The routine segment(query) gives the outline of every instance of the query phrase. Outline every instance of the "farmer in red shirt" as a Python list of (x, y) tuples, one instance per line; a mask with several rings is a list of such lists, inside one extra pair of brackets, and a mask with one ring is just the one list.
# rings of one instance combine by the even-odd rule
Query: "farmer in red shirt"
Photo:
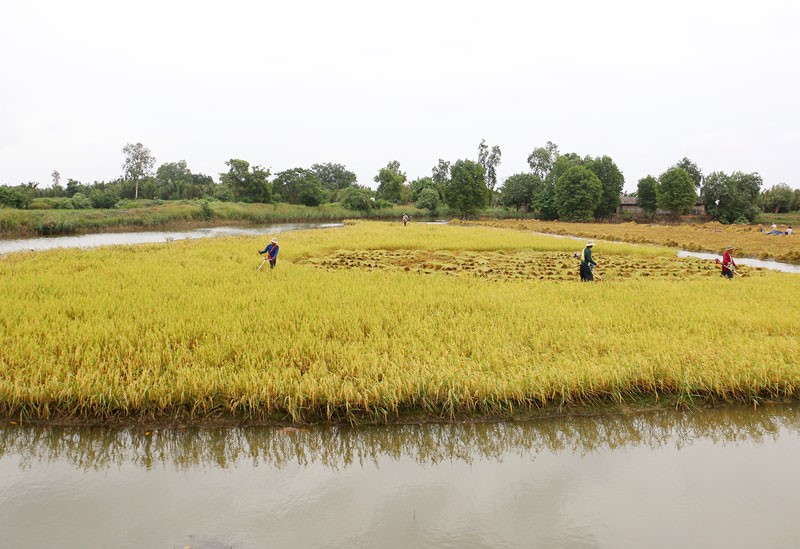
[(733, 246), (728, 246), (723, 254), (721, 275), (730, 279), (733, 278), (736, 265), (731, 253), (734, 248)]

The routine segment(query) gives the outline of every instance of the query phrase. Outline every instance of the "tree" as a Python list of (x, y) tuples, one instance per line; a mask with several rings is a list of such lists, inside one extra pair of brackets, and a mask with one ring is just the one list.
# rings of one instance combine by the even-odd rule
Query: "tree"
[(518, 211), (528, 211), (533, 200), (534, 191), (542, 189), (543, 183), (539, 176), (531, 173), (521, 173), (510, 176), (505, 180), (501, 189), (501, 204), (509, 208), (513, 207)]
[[(569, 153), (565, 154), (559, 154), (549, 166), (548, 171), (544, 172), (543, 184), (541, 188), (534, 191), (532, 202), (532, 206), (535, 211), (539, 212), (539, 216), (544, 219), (557, 219), (559, 215), (556, 198), (556, 186), (558, 178), (566, 172), (570, 167), (583, 165), (585, 161), (575, 153)], [(548, 141), (548, 146), (551, 145), (550, 152), (557, 151), (557, 148)]]
[(147, 147), (140, 143), (132, 144), (128, 143), (123, 149), (125, 156), (125, 160), (123, 164), (123, 176), (126, 180), (133, 181), (135, 186), (135, 190), (134, 199), (138, 198), (140, 181), (151, 174), (156, 161)]
[(435, 214), (439, 205), (439, 194), (435, 187), (429, 186), (423, 188), (418, 194), (415, 205), (420, 209), (426, 209), (430, 211), (431, 215)]
[(423, 177), (415, 180), (411, 182), (410, 187), (410, 198), (412, 202), (416, 202), (418, 199), (420, 194), (424, 189), (429, 188), (433, 189), (437, 195), (437, 201), (438, 199), (438, 192), (436, 184), (431, 177)]
[(483, 138), (479, 146), (479, 164), (484, 168), (486, 184), (492, 196), (494, 192), (497, 181), (496, 169), (501, 162), (501, 158), (502, 154), (499, 146), (492, 146), (491, 151)]
[(658, 180), (652, 176), (649, 175), (639, 180), (637, 188), (637, 205), (643, 210), (647, 216), (651, 218), (656, 214), (658, 206)]
[(30, 196), (27, 193), (20, 189), (7, 186), (0, 186), (0, 207), (8, 207), (20, 209), (25, 209), (30, 204), (31, 200)]
[(728, 175), (723, 172), (713, 172), (704, 178), (703, 189), (703, 201), (707, 211), (714, 219), (724, 223), (733, 223), (741, 221), (754, 221), (759, 212), (756, 206), (762, 184), (762, 177), (757, 173), (746, 174), (738, 171)]
[(603, 185), (595, 173), (587, 167), (582, 165), (572, 165), (557, 180), (555, 190), (555, 197), (556, 205), (560, 219), (575, 221), (588, 221), (592, 219), (603, 194)]
[(398, 161), (390, 161), (386, 167), (380, 169), (379, 173), (374, 177), (374, 181), (379, 184), (376, 193), (378, 198), (397, 203), (401, 202), (403, 191), (403, 187), (406, 180), (406, 174), (400, 171), (400, 165)]
[(543, 180), (545, 180), (559, 155), (558, 147), (549, 140), (544, 147), (539, 147), (533, 150), (531, 154), (528, 156), (527, 161), (533, 173)]
[(435, 184), (438, 191), (440, 200), (444, 198), (444, 190), (450, 178), (450, 164), (451, 163), (439, 158), (437, 165), (432, 168), (432, 176), (431, 178)]
[(322, 183), (314, 171), (301, 168), (294, 168), (278, 173), (272, 184), (274, 193), (280, 201), (296, 204), (301, 204), (309, 206), (319, 206), (326, 198)]
[(177, 162), (165, 163), (159, 166), (156, 172), (155, 183), (156, 188), (155, 193), (158, 198), (171, 200), (189, 198), (191, 193), (190, 188), (192, 184), (192, 175), (185, 160), (181, 160)]
[(615, 213), (620, 203), (620, 198), (624, 185), (624, 176), (610, 157), (605, 155), (591, 160), (587, 165), (597, 176), (601, 183), (603, 188), (601, 198), (594, 213), (595, 217), (599, 218), (610, 217)]
[(681, 161), (676, 164), (675, 167), (682, 168), (688, 173), (694, 183), (696, 189), (699, 190), (701, 187), (703, 179), (703, 174), (699, 167), (692, 161), (685, 156)]
[(82, 192), (87, 188), (80, 182), (71, 178), (69, 178), (66, 187), (65, 192), (67, 197), (72, 197), (78, 192)]
[(361, 188), (355, 187), (350, 187), (345, 190), (341, 200), (342, 206), (350, 210), (357, 211), (362, 211), (366, 213), (370, 211), (372, 207), (372, 193), (367, 189)]
[(247, 161), (239, 159), (231, 159), (225, 163), (229, 168), (229, 172), (220, 174), (221, 183), (229, 187), (237, 201), (250, 202), (261, 202), (266, 203), (272, 201), (272, 186), (268, 180), (270, 174), (269, 170), (256, 166), (250, 169), (250, 165)]
[(61, 177), (60, 173), (56, 170), (54, 170), (51, 175), (54, 187), (60, 187), (60, 181)]
[(695, 190), (694, 182), (686, 170), (678, 167), (674, 167), (669, 169), (659, 177), (658, 193), (658, 206), (662, 209), (668, 211), (673, 219), (682, 214), (689, 213), (696, 203), (697, 197)]
[(344, 165), (331, 163), (320, 164), (318, 163), (312, 165), (311, 169), (325, 188), (331, 191), (335, 191), (341, 189), (354, 185), (357, 180), (356, 174), (346, 169)]
[(483, 167), (478, 163), (468, 160), (458, 160), (452, 165), (450, 170), (451, 176), (445, 188), (445, 196), (447, 205), (463, 219), (473, 217), (486, 206), (489, 192), (486, 185)]
[(783, 213), (791, 211), (794, 199), (794, 191), (785, 183), (780, 183), (765, 191), (761, 195), (760, 202), (764, 211), (775, 213)]

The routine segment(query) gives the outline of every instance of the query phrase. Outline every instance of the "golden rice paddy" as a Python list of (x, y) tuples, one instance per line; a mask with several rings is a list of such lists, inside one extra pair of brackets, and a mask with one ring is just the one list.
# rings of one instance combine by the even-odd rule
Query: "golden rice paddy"
[(0, 259), (0, 416), (36, 419), (203, 421), (214, 417), (242, 421), (390, 421), (406, 417), (508, 417), (514, 414), (641, 402), (691, 403), (791, 398), (799, 395), (800, 276), (749, 269), (732, 280), (722, 279), (714, 262), (676, 258), (670, 249), (599, 241), (595, 247), (599, 283), (578, 282), (578, 262), (572, 256), (584, 242), (500, 228), (354, 222), (340, 228), (279, 234), (281, 249), (276, 270), (257, 271), (264, 238), (239, 237), (93, 249), (10, 254)]
[(627, 223), (572, 223), (556, 221), (521, 220), (485, 220), (468, 223), (495, 227), (562, 235), (571, 235), (594, 239), (601, 239), (664, 246), (692, 251), (701, 251), (720, 253), (729, 245), (735, 246), (736, 253), (748, 257), (794, 263), (800, 263), (800, 242), (796, 234), (791, 236), (781, 236), (770, 235), (759, 231), (760, 226), (746, 225), (725, 225), (715, 222), (700, 224), (678, 224), (674, 225)]

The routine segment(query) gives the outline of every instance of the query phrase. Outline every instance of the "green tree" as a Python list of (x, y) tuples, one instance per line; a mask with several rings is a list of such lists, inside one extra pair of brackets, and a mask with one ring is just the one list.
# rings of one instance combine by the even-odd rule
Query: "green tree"
[(303, 204), (309, 206), (317, 206), (326, 200), (326, 193), (320, 180), (314, 171), (301, 168), (292, 168), (278, 173), (272, 183), (274, 193), (280, 201), (296, 204)]
[(430, 211), (431, 215), (435, 215), (439, 205), (439, 194), (435, 187), (431, 186), (424, 187), (418, 194), (415, 205), (420, 209), (426, 209)]
[(119, 196), (115, 188), (111, 187), (103, 189), (96, 187), (89, 191), (88, 197), (92, 208), (101, 208), (105, 209), (112, 208), (116, 205), (119, 200)]
[(406, 175), (400, 169), (400, 165), (398, 161), (390, 161), (386, 167), (380, 169), (379, 173), (374, 177), (374, 181), (378, 183), (378, 187), (376, 191), (377, 198), (397, 203), (401, 202), (404, 189), (403, 188), (406, 181)]
[(616, 211), (620, 203), (620, 198), (624, 185), (624, 176), (610, 157), (606, 155), (592, 159), (587, 166), (592, 170), (601, 182), (603, 189), (601, 198), (594, 213), (595, 217), (600, 218), (611, 217)]
[(67, 197), (71, 197), (78, 192), (83, 192), (86, 188), (82, 183), (69, 177), (66, 187), (65, 191)]
[(341, 200), (342, 206), (350, 210), (357, 211), (361, 211), (368, 213), (372, 208), (372, 194), (370, 190), (353, 186), (346, 189), (345, 190)]
[(445, 194), (446, 202), (451, 210), (464, 219), (473, 217), (486, 206), (489, 192), (486, 185), (483, 167), (478, 163), (468, 160), (458, 160), (451, 167), (450, 172), (451, 176), (445, 188)]
[(670, 213), (673, 219), (678, 217), (679, 215), (691, 212), (697, 200), (694, 183), (689, 174), (684, 168), (674, 167), (669, 169), (659, 177), (658, 193), (658, 207)]
[(703, 175), (701, 169), (692, 161), (685, 156), (681, 161), (677, 163), (675, 167), (682, 168), (688, 173), (694, 183), (696, 189), (699, 190), (702, 184), (703, 179)]
[(796, 211), (800, 210), (800, 189), (795, 189), (793, 192), (793, 198), (792, 205), (790, 211)]
[(558, 146), (548, 140), (545, 146), (534, 149), (527, 159), (528, 164), (532, 172), (541, 179), (545, 180), (559, 155)]
[(420, 192), (427, 188), (432, 188), (437, 194), (437, 200), (438, 198), (438, 192), (436, 184), (431, 177), (423, 177), (415, 180), (410, 183), (410, 198), (412, 202), (416, 202), (418, 200)]
[(603, 194), (603, 185), (595, 173), (587, 167), (582, 165), (573, 165), (567, 169), (558, 178), (555, 189), (555, 197), (556, 205), (560, 219), (572, 221), (588, 221), (592, 219)]
[(311, 166), (311, 171), (315, 173), (317, 177), (323, 186), (330, 191), (334, 191), (346, 188), (355, 184), (357, 180), (356, 174), (346, 169), (344, 165), (332, 163), (326, 163), (322, 164), (318, 163)]
[[(534, 211), (538, 212), (539, 217), (546, 219), (557, 219), (559, 215), (556, 198), (556, 186), (558, 178), (566, 172), (571, 167), (584, 165), (585, 161), (575, 153), (568, 153), (558, 155), (549, 166), (547, 172), (542, 172), (538, 169), (534, 170), (534, 174), (539, 173), (545, 173), (543, 180), (543, 184), (539, 189), (535, 189), (533, 194), (532, 205)], [(548, 147), (552, 144), (552, 147), (542, 149), (548, 154), (557, 153), (557, 147), (548, 141)]]
[(132, 144), (128, 143), (123, 147), (123, 151), (125, 158), (123, 165), (123, 177), (127, 180), (132, 181), (135, 187), (134, 199), (138, 199), (140, 181), (146, 177), (152, 175), (152, 171), (156, 161), (149, 149), (141, 143)]
[(491, 196), (493, 196), (497, 182), (496, 168), (500, 165), (502, 153), (499, 146), (493, 146), (490, 150), (484, 138), (479, 145), (479, 164), (484, 168), (486, 184)]
[(637, 204), (645, 213), (648, 217), (652, 218), (656, 214), (658, 206), (658, 180), (654, 177), (649, 175), (639, 180), (637, 188)]
[(231, 159), (225, 163), (229, 168), (229, 172), (220, 174), (220, 182), (229, 187), (237, 201), (248, 202), (260, 202), (267, 203), (272, 201), (272, 186), (268, 179), (270, 171), (255, 165), (252, 169), (247, 161), (239, 159)]
[(189, 198), (191, 193), (192, 179), (192, 173), (188, 168), (185, 159), (180, 161), (161, 164), (156, 171), (155, 182), (156, 189), (155, 193), (158, 198), (170, 200), (183, 199)]
[(27, 208), (31, 201), (30, 196), (25, 192), (19, 189), (4, 185), (5, 186), (0, 186), (0, 207), (7, 207), (19, 209), (23, 209)]
[(713, 172), (704, 178), (702, 197), (706, 210), (714, 219), (724, 223), (732, 223), (744, 220), (749, 221), (754, 221), (758, 215), (757, 203), (763, 181), (759, 173), (747, 173), (738, 172), (728, 175), (723, 172)]
[(764, 211), (775, 213), (783, 213), (791, 211), (794, 199), (794, 191), (785, 183), (779, 183), (771, 188), (762, 192), (760, 199), (760, 203)]
[(439, 158), (437, 165), (432, 168), (432, 176), (431, 178), (435, 184), (438, 191), (440, 200), (444, 200), (444, 191), (450, 179), (450, 164), (451, 163)]
[(521, 173), (510, 176), (505, 180), (501, 189), (501, 204), (510, 208), (515, 208), (516, 211), (528, 211), (532, 203), (535, 190), (541, 190), (543, 183), (539, 176), (532, 173)]

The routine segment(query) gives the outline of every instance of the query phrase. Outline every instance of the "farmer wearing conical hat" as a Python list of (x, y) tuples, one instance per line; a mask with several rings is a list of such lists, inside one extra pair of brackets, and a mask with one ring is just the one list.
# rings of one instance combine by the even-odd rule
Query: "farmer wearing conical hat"
[(721, 272), (721, 276), (731, 279), (733, 278), (736, 266), (735, 262), (732, 256), (732, 250), (735, 248), (732, 246), (727, 246), (723, 256)]
[(592, 270), (597, 264), (592, 258), (592, 249), (594, 245), (593, 240), (587, 243), (583, 253), (583, 257), (580, 264), (580, 275), (581, 281), (594, 281)]
[(258, 252), (260, 254), (267, 254), (266, 259), (269, 263), (272, 270), (275, 266), (279, 249), (277, 238), (273, 238), (270, 242), (265, 248), (265, 249)]

